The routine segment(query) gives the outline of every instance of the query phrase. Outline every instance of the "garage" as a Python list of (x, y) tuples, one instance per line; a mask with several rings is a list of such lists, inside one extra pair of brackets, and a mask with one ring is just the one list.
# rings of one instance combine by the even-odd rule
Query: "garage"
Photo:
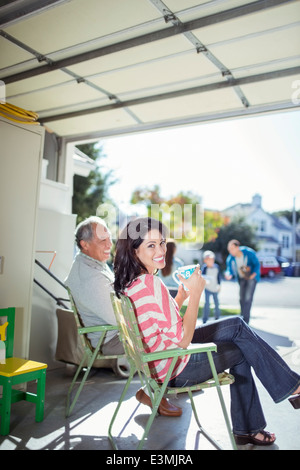
[[(1, 198), (7, 202), (1, 206), (2, 233), (0, 251), (2, 259), (0, 281), (2, 306), (16, 305), (20, 323), (17, 330), (19, 354), (36, 356), (52, 365), (56, 341), (55, 304), (31, 285), (36, 272), (35, 258), (50, 267), (54, 258), (53, 272), (63, 280), (73, 259), (72, 241), (76, 218), (71, 209), (73, 173), (84, 174), (90, 170), (91, 162), (75, 150), (75, 143), (96, 141), (102, 138), (175, 127), (271, 113), (299, 111), (300, 105), (300, 2), (276, 0), (255, 1), (243, 0), (196, 1), (160, 0), (15, 0), (0, 3), (0, 23), (1, 157)], [(56, 296), (64, 297), (64, 290), (59, 285), (52, 288)], [(48, 167), (48, 178), (42, 178), (46, 159)], [(38, 271), (38, 276), (47, 284), (48, 278)]]

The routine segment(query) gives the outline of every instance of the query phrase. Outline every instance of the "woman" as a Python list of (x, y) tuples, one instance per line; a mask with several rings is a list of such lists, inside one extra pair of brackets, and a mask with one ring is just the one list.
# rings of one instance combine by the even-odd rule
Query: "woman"
[[(247, 324), (239, 317), (233, 317), (195, 328), (200, 297), (205, 285), (198, 266), (188, 281), (179, 277), (188, 289), (188, 293), (180, 286), (175, 300), (170, 296), (166, 287), (155, 274), (157, 270), (164, 268), (166, 251), (166, 229), (160, 222), (149, 218), (140, 218), (130, 222), (121, 234), (116, 246), (115, 269), (115, 290), (117, 294), (123, 293), (129, 297), (133, 303), (146, 351), (160, 351), (179, 347), (186, 348), (191, 343), (215, 342), (219, 348), (214, 357), (217, 373), (229, 369), (235, 377), (235, 382), (231, 387), (231, 414), (234, 434), (237, 444), (272, 445), (276, 436), (264, 430), (266, 424), (256, 388), (251, 372), (251, 366), (276, 404), (293, 394), (294, 407), (300, 406), (300, 376), (291, 370), (275, 351), (249, 328)], [(206, 355), (202, 354), (196, 354), (178, 359), (169, 386), (179, 387), (202, 382), (212, 377)], [(151, 363), (151, 373), (156, 380), (162, 382), (166, 375), (170, 360), (162, 360)], [(189, 301), (185, 316), (181, 318), (178, 311), (189, 293)]]

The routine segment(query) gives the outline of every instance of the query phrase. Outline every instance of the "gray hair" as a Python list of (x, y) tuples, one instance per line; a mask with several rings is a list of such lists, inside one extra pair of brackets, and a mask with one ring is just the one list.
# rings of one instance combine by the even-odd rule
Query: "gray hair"
[(76, 244), (81, 251), (81, 247), (80, 242), (82, 240), (86, 241), (90, 241), (93, 239), (94, 235), (93, 229), (93, 225), (98, 224), (102, 225), (102, 226), (106, 227), (106, 224), (104, 220), (96, 216), (91, 216), (80, 223), (76, 228), (75, 232), (75, 236)]

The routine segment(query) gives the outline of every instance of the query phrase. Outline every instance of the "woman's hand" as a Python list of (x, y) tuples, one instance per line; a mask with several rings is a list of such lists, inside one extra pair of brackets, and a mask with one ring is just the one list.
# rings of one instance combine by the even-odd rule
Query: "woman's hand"
[(189, 291), (185, 290), (182, 284), (180, 284), (178, 288), (178, 290), (177, 294), (175, 298), (175, 302), (176, 301), (179, 308), (179, 310), (180, 310), (184, 302), (189, 296), (190, 295)]
[(204, 289), (206, 284), (206, 280), (202, 277), (199, 264), (197, 265), (194, 271), (190, 277), (190, 278), (187, 279), (183, 278), (179, 273), (178, 276), (179, 280), (181, 281), (188, 290), (190, 294), (191, 295), (195, 293), (196, 294), (200, 294), (201, 295)]
[(193, 337), (197, 319), (200, 298), (203, 291), (205, 287), (206, 282), (204, 278), (202, 277), (199, 264), (189, 279), (185, 279), (178, 275), (179, 278), (189, 290), (190, 295), (188, 304), (187, 309), (183, 318), (183, 330), (184, 332), (183, 337), (178, 346), (182, 348), (187, 348), (189, 345)]

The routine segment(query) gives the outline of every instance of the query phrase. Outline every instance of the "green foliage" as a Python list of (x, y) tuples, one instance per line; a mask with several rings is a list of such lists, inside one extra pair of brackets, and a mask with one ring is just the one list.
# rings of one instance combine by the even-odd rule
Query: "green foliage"
[[(228, 255), (227, 246), (228, 242), (232, 239), (238, 239), (242, 245), (245, 245), (257, 250), (255, 239), (255, 229), (246, 223), (244, 218), (240, 216), (233, 218), (230, 222), (228, 217), (224, 217), (217, 211), (204, 211), (204, 217), (203, 221), (204, 231), (201, 232), (200, 237), (204, 241), (203, 250), (211, 250), (216, 253), (220, 253), (223, 261), (220, 266), (224, 269), (226, 259)], [(152, 188), (145, 187), (136, 189), (133, 193), (131, 199), (131, 204), (144, 203), (148, 209), (148, 212), (152, 217), (159, 218), (164, 222), (164, 216), (167, 220), (169, 216), (173, 217), (169, 225), (170, 231), (170, 236), (179, 239), (174, 235), (179, 228), (184, 225), (184, 221), (182, 217), (183, 211), (178, 211), (177, 216), (173, 212), (170, 216), (170, 209), (178, 204), (178, 206), (184, 208), (184, 205), (190, 204), (194, 207), (200, 201), (199, 197), (189, 192), (185, 193), (181, 192), (177, 195), (169, 198), (163, 198), (160, 193), (160, 187), (156, 185)], [(197, 222), (193, 216), (192, 221), (192, 228), (194, 231)], [(183, 236), (181, 241), (186, 241), (188, 238)], [(200, 233), (201, 227), (197, 227), (198, 233)], [(182, 233), (187, 234), (186, 227)], [(193, 215), (197, 212), (193, 210)], [(155, 207), (157, 212), (153, 211)]]
[(240, 216), (233, 218), (231, 222), (227, 224), (222, 226), (219, 230), (217, 238), (214, 240), (205, 244), (203, 247), (203, 249), (211, 250), (216, 253), (221, 253), (224, 264), (228, 255), (227, 246), (228, 242), (232, 239), (236, 239), (240, 241), (241, 245), (245, 245), (257, 250), (255, 239), (255, 232), (254, 228), (246, 223), (244, 217)]
[(96, 211), (98, 206), (106, 201), (107, 197), (108, 188), (117, 181), (113, 177), (113, 172), (111, 171), (106, 172), (101, 171), (100, 161), (107, 156), (103, 152), (103, 147), (98, 145), (95, 143), (78, 145), (77, 148), (92, 159), (97, 162), (97, 166), (95, 170), (90, 172), (89, 176), (85, 177), (78, 175), (74, 175), (74, 189), (72, 203), (72, 212), (77, 215), (77, 223), (92, 215), (96, 215)]
[(145, 187), (136, 189), (133, 193), (130, 202), (133, 204), (144, 204), (148, 211), (148, 215), (165, 223), (169, 230), (169, 236), (180, 241), (199, 242), (203, 240), (203, 223), (202, 219), (203, 215), (202, 211), (201, 198), (191, 192), (180, 192), (175, 196), (164, 198), (160, 195), (160, 187), (156, 185), (152, 188)]
[[(177, 238), (175, 234), (183, 232), (186, 236), (182, 236), (182, 241), (187, 241), (194, 237), (190, 233), (196, 234), (195, 238), (206, 243), (217, 238), (219, 229), (224, 225), (224, 217), (217, 211), (203, 211), (200, 197), (189, 191), (185, 192), (181, 191), (177, 195), (167, 198), (163, 198), (160, 194), (160, 187), (156, 185), (152, 188), (146, 187), (138, 188), (133, 192), (130, 203), (134, 204), (143, 203), (148, 209), (148, 214), (155, 218), (165, 219), (169, 221), (170, 231), (170, 237)], [(191, 208), (191, 218), (187, 210), (185, 214), (186, 219), (190, 219), (189, 227), (184, 219), (184, 208)], [(182, 210), (175, 211), (176, 207), (180, 207)], [(201, 215), (199, 212), (199, 207), (201, 207)]]
[(132, 204), (137, 204), (142, 203), (146, 205), (146, 207), (150, 207), (152, 203), (153, 204), (160, 204), (164, 202), (164, 201), (160, 195), (160, 188), (158, 185), (154, 185), (153, 189), (146, 187), (141, 188), (137, 188), (132, 194), (130, 202)]
[[(220, 315), (223, 316), (227, 316), (238, 315), (240, 314), (240, 310), (239, 308), (221, 307), (220, 308)], [(197, 317), (200, 319), (201, 319), (203, 315), (203, 311), (204, 307), (200, 306), (199, 305)], [(184, 316), (185, 313), (187, 308), (187, 305), (183, 305), (181, 308), (180, 313), (181, 316)], [(209, 316), (213, 318), (213, 312), (214, 308), (211, 308), (210, 310), (210, 314)]]
[(224, 216), (221, 215), (220, 212), (216, 211), (209, 211), (205, 210), (204, 213), (204, 244), (210, 242), (214, 241), (218, 236), (220, 230), (223, 225), (224, 227), (225, 220)]
[[(277, 217), (286, 217), (291, 224), (292, 222), (293, 212), (290, 210), (281, 210), (283, 211), (278, 211), (271, 214)], [(300, 220), (300, 210), (296, 210), (296, 224), (298, 220), (299, 222)]]

